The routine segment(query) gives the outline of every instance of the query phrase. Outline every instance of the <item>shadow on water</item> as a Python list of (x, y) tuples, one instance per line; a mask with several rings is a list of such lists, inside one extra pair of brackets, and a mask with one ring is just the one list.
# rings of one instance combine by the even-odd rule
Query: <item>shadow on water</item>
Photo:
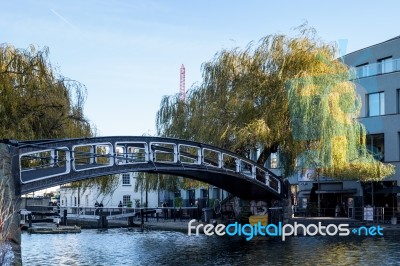
[(93, 230), (84, 230), (79, 234), (51, 235), (36, 235), (22, 234), (22, 253), (24, 265), (162, 265), (174, 265), (178, 264), (203, 265), (289, 265), (297, 264), (306, 265), (385, 265), (398, 263), (400, 238), (400, 232), (396, 231), (386, 232), (383, 237), (362, 237), (353, 235), (345, 237), (290, 237), (283, 241), (277, 237), (257, 237), (248, 242), (243, 237), (188, 236), (184, 233), (177, 232), (155, 231), (123, 228), (125, 229)]

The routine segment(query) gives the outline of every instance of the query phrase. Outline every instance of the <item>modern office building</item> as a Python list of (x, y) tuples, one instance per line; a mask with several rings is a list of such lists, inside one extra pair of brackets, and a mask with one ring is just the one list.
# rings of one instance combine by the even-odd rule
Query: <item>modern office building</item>
[(380, 193), (384, 188), (393, 187), (400, 185), (400, 36), (359, 50), (348, 54), (341, 59), (354, 70), (356, 78), (352, 80), (356, 86), (362, 105), (359, 121), (365, 125), (367, 132), (367, 147), (374, 155), (377, 160), (395, 165), (396, 173), (380, 182), (360, 182), (348, 180), (336, 180), (322, 176), (318, 181), (308, 177), (314, 176), (311, 169), (305, 169), (298, 172), (298, 174), (289, 178), (293, 197), (293, 203), (301, 208), (306, 208), (312, 186), (318, 186), (317, 194), (319, 194), (321, 205), (326, 211), (325, 215), (330, 216), (335, 215), (335, 205), (339, 203), (344, 205), (349, 212), (354, 208), (360, 209), (366, 206), (387, 207), (392, 210), (400, 206), (397, 202), (396, 193)]
[[(367, 144), (370, 151), (374, 154), (375, 158), (383, 162), (393, 164), (396, 168), (396, 173), (392, 176), (385, 178), (383, 182), (374, 182), (373, 192), (377, 192), (385, 187), (393, 187), (400, 184), (400, 36), (391, 39), (359, 50), (348, 54), (343, 59), (345, 63), (354, 68), (356, 75), (355, 84), (362, 103), (362, 107), (359, 119), (365, 126), (367, 131)], [(374, 198), (374, 205), (385, 204), (389, 204), (385, 196), (378, 193)], [(366, 197), (368, 204), (370, 199)]]

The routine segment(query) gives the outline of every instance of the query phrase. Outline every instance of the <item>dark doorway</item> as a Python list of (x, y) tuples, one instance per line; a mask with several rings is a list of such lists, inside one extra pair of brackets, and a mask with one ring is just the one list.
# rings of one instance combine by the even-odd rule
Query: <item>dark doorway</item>
[(321, 194), (320, 199), (321, 197), (321, 212), (322, 216), (332, 217), (339, 216), (341, 216), (336, 212), (336, 207), (339, 203), (339, 205), (343, 204), (344, 200), (344, 198), (342, 194), (338, 193), (323, 193), (325, 194)]
[(363, 183), (364, 197), (364, 206), (368, 205), (376, 207), (384, 207), (395, 208), (397, 207), (396, 200), (393, 200), (393, 197), (396, 197), (396, 194), (390, 193), (387, 194), (383, 193), (377, 193), (385, 188), (392, 187), (397, 185), (397, 181), (381, 181), (379, 182), (369, 182)]
[(188, 194), (189, 206), (194, 206), (195, 204), (195, 190), (188, 190), (187, 192)]

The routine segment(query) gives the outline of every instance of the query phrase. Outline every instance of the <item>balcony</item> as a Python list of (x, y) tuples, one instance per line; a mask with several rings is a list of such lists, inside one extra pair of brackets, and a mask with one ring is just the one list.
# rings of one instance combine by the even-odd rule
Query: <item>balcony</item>
[(354, 72), (355, 70), (356, 79), (368, 77), (383, 74), (400, 71), (400, 58), (398, 59), (387, 59), (383, 60), (380, 62), (369, 64), (364, 65), (353, 68)]

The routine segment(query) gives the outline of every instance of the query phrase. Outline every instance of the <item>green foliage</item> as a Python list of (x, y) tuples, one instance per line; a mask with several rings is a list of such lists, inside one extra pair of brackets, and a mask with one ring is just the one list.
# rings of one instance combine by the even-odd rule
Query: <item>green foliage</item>
[(76, 189), (80, 188), (81, 190), (80, 191), (82, 194), (88, 189), (96, 188), (98, 193), (97, 197), (98, 196), (103, 195), (112, 195), (117, 187), (118, 187), (120, 179), (120, 175), (110, 175), (108, 176), (102, 176), (94, 178), (87, 179), (71, 183), (69, 187), (72, 189)]
[(174, 207), (177, 207), (178, 208), (183, 206), (183, 201), (182, 197), (175, 197), (174, 200)]
[(135, 202), (135, 206), (133, 207), (139, 207), (140, 205), (140, 199), (134, 199)]
[(162, 136), (181, 138), (207, 143), (231, 150), (248, 157), (251, 151), (257, 149), (262, 150), (257, 163), (264, 164), (272, 152), (279, 152), (284, 175), (290, 175), (298, 169), (297, 158), (301, 159), (304, 167), (317, 167), (320, 173), (334, 173), (333, 177), (359, 178), (363, 180), (378, 179), (393, 173), (393, 167), (372, 160), (365, 148), (365, 129), (356, 119), (360, 107), (358, 102), (354, 84), (348, 81), (351, 77), (346, 65), (336, 58), (336, 46), (320, 41), (313, 30), (302, 25), (297, 36), (273, 35), (266, 36), (256, 45), (250, 44), (244, 49), (237, 48), (219, 51), (213, 60), (203, 64), (203, 82), (190, 88), (185, 102), (179, 100), (178, 95), (164, 96), (157, 114), (157, 133)]
[[(70, 138), (91, 137), (95, 135), (95, 130), (83, 113), (83, 108), (86, 96), (86, 89), (84, 85), (78, 82), (67, 78), (58, 73), (49, 60), (49, 52), (48, 47), (38, 51), (33, 45), (26, 49), (17, 49), (10, 45), (2, 44), (0, 48), (0, 138), (18, 139), (20, 140), (31, 139)], [(72, 184), (72, 187), (88, 188), (97, 185), (101, 193), (110, 193), (115, 189), (115, 185), (118, 180), (117, 175), (86, 180)], [(105, 158), (99, 158), (101, 162)]]
[(208, 184), (188, 178), (183, 178), (176, 176), (164, 174), (156, 174), (150, 173), (140, 172), (136, 178), (135, 186), (134, 188), (135, 192), (142, 191), (155, 191), (159, 189), (163, 190), (172, 191), (177, 191), (180, 189), (189, 189), (203, 187), (208, 187)]
[(88, 137), (94, 134), (91, 126), (83, 114), (83, 106), (86, 95), (86, 88), (78, 82), (66, 78), (57, 73), (48, 60), (48, 48), (37, 51), (32, 45), (28, 50), (17, 49), (10, 45), (2, 44), (0, 48), (0, 138), (29, 139), (60, 138), (69, 137)]
[(160, 189), (171, 191), (176, 191), (181, 187), (182, 179), (176, 176), (169, 175), (163, 174), (156, 174), (141, 172), (139, 172), (137, 178), (136, 176), (135, 189), (134, 187), (135, 192), (142, 191), (154, 191)]

